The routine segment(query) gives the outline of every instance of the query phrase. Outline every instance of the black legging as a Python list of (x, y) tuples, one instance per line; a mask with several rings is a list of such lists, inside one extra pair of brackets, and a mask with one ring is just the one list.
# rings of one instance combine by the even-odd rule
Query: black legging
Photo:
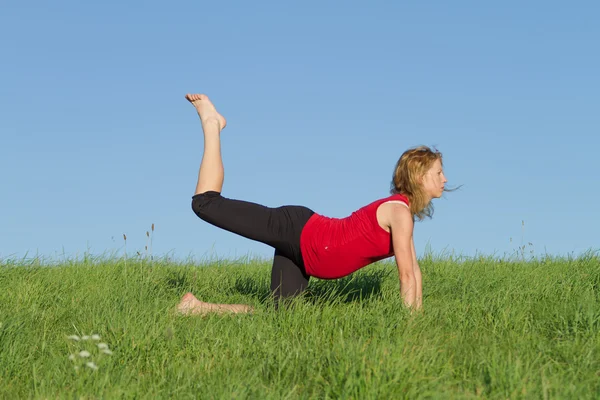
[(300, 235), (304, 225), (315, 212), (303, 206), (284, 206), (276, 208), (272, 208), (249, 202), (224, 198), (219, 192), (210, 191), (192, 196), (192, 209), (199, 218), (215, 226), (240, 235), (247, 238), (267, 244), (275, 248), (271, 279), (271, 289), (277, 305), (280, 299), (294, 296), (301, 293), (308, 286), (309, 277), (306, 273), (300, 249)]

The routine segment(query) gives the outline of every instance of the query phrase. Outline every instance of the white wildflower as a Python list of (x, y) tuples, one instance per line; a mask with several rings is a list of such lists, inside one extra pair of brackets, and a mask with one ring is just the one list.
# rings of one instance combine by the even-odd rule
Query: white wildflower
[(87, 361), (86, 366), (94, 370), (97, 370), (98, 368), (96, 364), (92, 362), (88, 362)]
[(89, 357), (90, 355), (91, 354), (87, 351), (84, 350), (79, 353), (79, 355), (80, 357), (85, 358)]
[(103, 350), (108, 349), (108, 345), (105, 343), (98, 343), (97, 346), (100, 350)]
[(85, 341), (90, 339), (90, 336), (86, 335), (84, 336), (83, 337), (82, 335), (81, 340), (84, 340)]
[(75, 360), (76, 355), (74, 354), (70, 354), (69, 359), (70, 360), (72, 361)]
[(99, 335), (97, 334), (93, 334), (91, 337), (93, 340), (98, 341), (101, 339)]
[(78, 368), (80, 367), (76, 366), (74, 368), (76, 371), (80, 369)]
[(112, 355), (113, 353), (112, 351), (108, 349), (104, 349), (103, 351), (102, 349), (102, 353), (109, 355)]
[(76, 335), (72, 335), (67, 338), (75, 341), (79, 341), (80, 339), (80, 337)]

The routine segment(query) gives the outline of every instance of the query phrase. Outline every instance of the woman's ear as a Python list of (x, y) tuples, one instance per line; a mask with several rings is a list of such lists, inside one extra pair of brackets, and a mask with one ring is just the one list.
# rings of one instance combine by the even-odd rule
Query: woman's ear
[(416, 180), (417, 183), (421, 185), (424, 183), (424, 178), (425, 174), (422, 174), (418, 175), (418, 176)]

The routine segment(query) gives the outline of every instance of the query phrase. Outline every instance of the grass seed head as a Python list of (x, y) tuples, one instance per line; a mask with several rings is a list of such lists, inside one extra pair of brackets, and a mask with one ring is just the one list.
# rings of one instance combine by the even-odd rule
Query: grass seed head
[(92, 362), (88, 362), (87, 361), (86, 366), (89, 368), (93, 370), (97, 370), (98, 368), (96, 364)]

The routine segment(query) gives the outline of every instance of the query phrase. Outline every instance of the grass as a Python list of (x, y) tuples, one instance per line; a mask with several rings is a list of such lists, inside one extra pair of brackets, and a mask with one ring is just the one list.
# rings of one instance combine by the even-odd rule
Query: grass
[[(402, 398), (503, 399), (600, 398), (600, 259), (593, 253), (574, 258), (546, 258), (527, 261), (495, 260), (489, 257), (464, 260), (426, 258), (420, 262), (424, 278), (424, 313), (412, 315), (402, 308), (394, 264), (388, 261), (365, 268), (350, 277), (334, 281), (311, 280), (309, 294), (276, 312), (268, 301), (270, 264), (265, 261), (217, 261), (196, 265), (159, 260), (121, 259), (69, 261), (53, 266), (3, 260), (0, 269), (0, 398), (148, 398), (206, 399), (227, 398), (280, 399), (335, 398), (376, 399)], [(192, 317), (175, 316), (171, 311), (185, 291), (191, 291), (204, 301), (253, 304), (257, 311), (252, 315)], [(94, 339), (77, 342), (67, 337), (98, 334), (114, 354), (99, 354)], [(68, 355), (87, 349), (97, 369), (86, 368), (77, 355), (74, 363)]]

